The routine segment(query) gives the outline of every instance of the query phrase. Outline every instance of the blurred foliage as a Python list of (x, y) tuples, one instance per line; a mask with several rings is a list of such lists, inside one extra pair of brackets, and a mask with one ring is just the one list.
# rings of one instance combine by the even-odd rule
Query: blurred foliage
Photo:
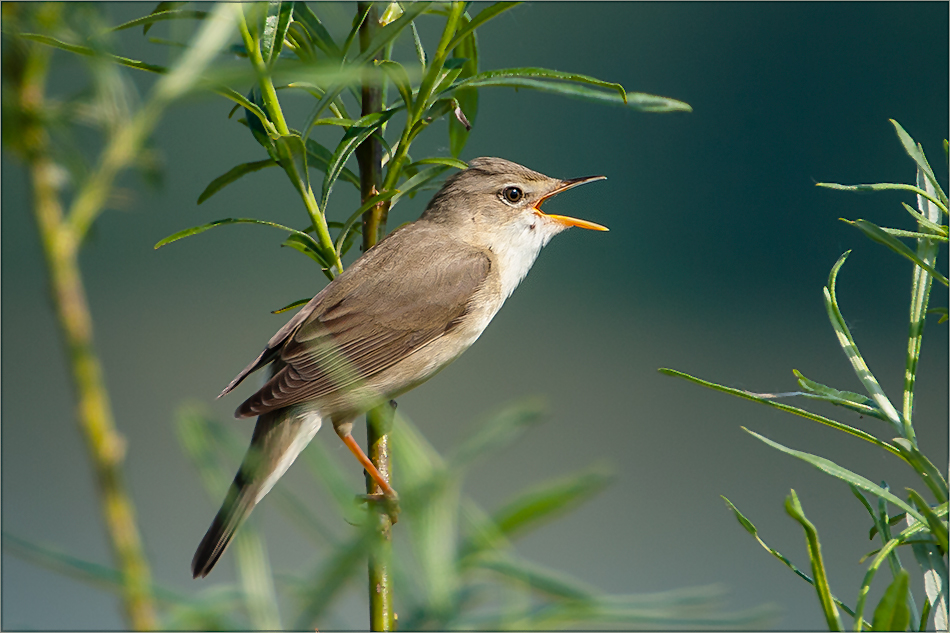
[[(946, 476), (921, 452), (912, 421), (914, 393), (926, 315), (930, 312), (941, 315), (940, 323), (946, 322), (947, 307), (928, 310), (932, 281), (948, 286), (947, 277), (935, 268), (940, 248), (948, 242), (948, 199), (922, 149), (896, 121), (891, 120), (901, 145), (915, 164), (917, 176), (914, 184), (879, 183), (848, 186), (818, 182), (821, 187), (847, 191), (908, 191), (916, 194), (917, 208), (901, 203), (916, 223), (915, 230), (883, 228), (865, 220), (842, 220), (858, 228), (864, 235), (913, 263), (908, 340), (901, 411), (889, 400), (863, 358), (839, 308), (835, 292), (837, 276), (850, 251), (842, 255), (832, 269), (824, 294), (828, 315), (839, 342), (867, 395), (839, 390), (813, 381), (794, 370), (801, 391), (779, 394), (756, 394), (705, 381), (674, 370), (660, 369), (662, 373), (685, 378), (703, 386), (778, 408), (862, 439), (900, 459), (915, 472), (932, 497), (932, 502), (908, 487), (906, 501), (891, 492), (885, 482), (880, 485), (825, 458), (782, 445), (743, 427), (748, 433), (779, 451), (807, 462), (823, 472), (847, 483), (871, 517), (870, 539), (879, 534), (883, 547), (868, 554), (863, 560), (871, 559), (853, 610), (832, 594), (827, 580), (817, 529), (806, 517), (794, 489), (786, 500), (786, 511), (804, 528), (812, 576), (803, 573), (785, 556), (768, 546), (759, 536), (755, 527), (730, 500), (724, 499), (740, 523), (768, 551), (816, 589), (830, 631), (843, 629), (838, 606), (853, 618), (854, 631), (869, 628), (878, 631), (926, 630), (929, 622), (937, 631), (948, 628), (948, 488)], [(884, 422), (897, 437), (887, 442), (863, 430), (775, 400), (792, 396), (823, 401)], [(871, 624), (864, 619), (866, 597), (878, 569), (886, 561), (894, 577), (875, 609)], [(909, 546), (919, 566), (925, 592), (923, 608), (919, 610), (908, 583), (909, 575), (898, 555), (898, 547)], [(903, 522), (908, 526), (894, 536), (890, 528)], [(896, 505), (902, 512), (891, 517), (887, 504)], [(878, 500), (875, 508), (863, 494), (869, 493)], [(948, 166), (947, 142), (942, 142)], [(914, 249), (900, 239), (911, 239)]]

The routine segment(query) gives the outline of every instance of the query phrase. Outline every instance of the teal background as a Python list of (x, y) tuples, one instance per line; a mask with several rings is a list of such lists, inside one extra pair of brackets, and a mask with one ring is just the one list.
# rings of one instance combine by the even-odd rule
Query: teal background
[[(720, 582), (727, 589), (726, 610), (773, 603), (782, 608), (778, 629), (824, 629), (815, 592), (759, 547), (718, 498), (727, 495), (756, 524), (764, 540), (807, 569), (802, 529), (784, 513), (783, 499), (793, 487), (821, 536), (833, 592), (852, 606), (865, 568), (857, 560), (876, 546), (865, 540), (869, 519), (846, 485), (760, 443), (740, 429), (741, 424), (791, 447), (815, 452), (893, 488), (922, 487), (897, 460), (839, 432), (658, 374), (666, 366), (753, 392), (794, 391), (793, 369), (840, 389), (861, 390), (827, 322), (821, 290), (838, 255), (854, 248), (838, 279), (838, 299), (858, 344), (892, 401), (899, 402), (903, 376), (911, 266), (837, 219), (844, 217), (912, 229), (897, 192), (863, 195), (818, 189), (815, 182), (912, 182), (915, 171), (887, 120), (894, 117), (922, 145), (946, 186), (941, 143), (948, 135), (948, 4), (942, 3), (616, 3), (531, 3), (510, 11), (480, 30), (482, 69), (536, 65), (582, 73), (691, 103), (693, 113), (644, 114), (522, 90), (483, 89), (476, 125), (462, 158), (498, 155), (559, 178), (603, 173), (608, 179), (552, 199), (544, 208), (610, 226), (609, 234), (573, 230), (556, 238), (477, 344), (448, 369), (400, 401), (400, 407), (440, 450), (454, 446), (479, 416), (516, 397), (538, 393), (550, 403), (550, 421), (473, 471), (464, 490), (488, 509), (497, 508), (517, 489), (603, 461), (614, 465), (616, 480), (606, 493), (517, 543), (519, 552), (531, 560), (565, 570), (611, 593), (647, 592)], [(154, 242), (182, 228), (225, 217), (256, 217), (298, 226), (307, 221), (296, 194), (276, 169), (250, 175), (197, 207), (195, 201), (208, 182), (236, 164), (265, 157), (246, 129), (226, 117), (231, 102), (204, 96), (172, 107), (153, 136), (165, 162), (164, 187), (151, 191), (129, 174), (119, 183), (130, 190), (125, 204), (102, 215), (82, 255), (82, 265), (117, 424), (128, 441), (127, 475), (156, 581), (187, 592), (234, 579), (233, 557), (226, 555), (208, 581), (192, 581), (188, 563), (220, 500), (209, 500), (175, 438), (173, 413), (183, 401), (201, 402), (226, 420), (242, 397), (213, 398), (288, 318), (268, 311), (316, 293), (326, 280), (305, 257), (279, 246), (281, 234), (260, 227), (228, 226), (154, 252)], [(102, 564), (111, 562), (85, 449), (74, 419), (69, 376), (52, 312), (22, 166), (4, 152), (2, 179), (2, 530)], [(2, 553), (2, 628), (115, 629), (123, 626), (116, 597)], [(929, 321), (920, 365), (915, 423), (922, 447), (943, 468), (948, 464), (948, 326)], [(266, 500), (255, 514), (276, 570), (303, 573), (322, 557)], [(366, 627), (362, 582), (355, 584), (321, 629)], [(137, 29), (121, 33), (119, 50), (133, 57), (166, 64), (168, 49), (148, 44)], [(68, 94), (82, 77), (82, 64), (60, 52), (50, 92)], [(331, 507), (301, 467), (285, 479), (317, 507)], [(316, 437), (342, 460), (355, 491), (362, 477), (332, 432)], [(811, 407), (888, 439), (884, 424), (828, 408)], [(425, 194), (394, 209), (390, 227), (416, 218), (430, 195)], [(148, 12), (152, 5), (105, 4), (114, 24)], [(449, 153), (440, 122), (413, 153)], [(356, 195), (339, 186), (329, 215), (342, 219), (352, 211)], [(315, 8), (338, 25), (349, 20), (355, 5), (321, 5)], [(302, 98), (286, 102), (292, 127), (300, 127), (311, 102)], [(428, 17), (423, 37), (431, 54), (438, 20)], [(155, 78), (129, 72), (143, 96)], [(935, 285), (931, 305), (946, 306), (947, 289)], [(167, 38), (174, 27), (158, 25), (151, 33)], [(233, 422), (248, 437), (252, 422)]]

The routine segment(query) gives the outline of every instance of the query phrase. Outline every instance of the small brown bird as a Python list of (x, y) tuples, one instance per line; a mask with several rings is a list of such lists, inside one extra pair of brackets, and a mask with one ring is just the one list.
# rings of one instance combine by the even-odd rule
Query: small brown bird
[(208, 575), (244, 519), (280, 478), (328, 418), (339, 436), (390, 498), (396, 495), (350, 435), (354, 417), (419, 385), (454, 360), (476, 340), (527, 273), (544, 245), (555, 235), (571, 226), (606, 231), (605, 227), (587, 221), (541, 212), (544, 200), (575, 186), (605, 177), (595, 176), (566, 180), (554, 179), (501, 158), (476, 158), (467, 168), (448, 179), (419, 219), (393, 232), (364, 254), (322, 290), (270, 339), (263, 351), (218, 396), (228, 394), (251, 373), (270, 364), (270, 379), (237, 409), (236, 418), (258, 416), (250, 446), (222, 506), (194, 555), (192, 569), (195, 578)]

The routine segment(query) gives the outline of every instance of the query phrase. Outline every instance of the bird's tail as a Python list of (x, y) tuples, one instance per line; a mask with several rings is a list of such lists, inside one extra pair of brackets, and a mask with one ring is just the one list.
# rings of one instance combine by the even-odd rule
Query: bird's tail
[(193, 578), (205, 577), (212, 569), (232, 539), (236, 531), (258, 503), (276, 483), (310, 441), (321, 426), (322, 419), (315, 411), (291, 407), (259, 415), (250, 446), (220, 509), (197, 549), (192, 561)]

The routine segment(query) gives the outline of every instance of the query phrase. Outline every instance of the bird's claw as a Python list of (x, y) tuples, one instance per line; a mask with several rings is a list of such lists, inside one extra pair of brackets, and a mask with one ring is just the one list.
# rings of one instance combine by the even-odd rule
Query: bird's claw
[(381, 493), (379, 494), (370, 494), (360, 495), (356, 498), (360, 501), (371, 505), (382, 506), (382, 510), (388, 515), (393, 524), (397, 523), (399, 513), (401, 512), (398, 495), (394, 492), (390, 495)]

